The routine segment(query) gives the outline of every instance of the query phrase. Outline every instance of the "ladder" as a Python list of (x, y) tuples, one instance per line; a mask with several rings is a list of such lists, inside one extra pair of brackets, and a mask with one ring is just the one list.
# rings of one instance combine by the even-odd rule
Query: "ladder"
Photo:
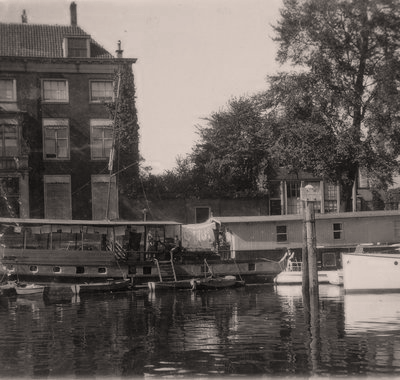
[(164, 261), (160, 261), (156, 259), (154, 259), (158, 269), (158, 271), (160, 282), (171, 281), (177, 281), (174, 265), (172, 260)]

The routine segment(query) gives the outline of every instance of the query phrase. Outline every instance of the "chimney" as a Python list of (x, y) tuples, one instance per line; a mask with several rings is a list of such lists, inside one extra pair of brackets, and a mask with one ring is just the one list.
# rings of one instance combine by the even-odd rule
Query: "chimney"
[(28, 23), (27, 14), (26, 15), (26, 11), (24, 8), (22, 15), (21, 14), (22, 23), (26, 23), (24, 24)]
[(121, 50), (121, 42), (119, 39), (118, 44), (118, 50), (116, 50), (117, 56), (117, 58), (123, 58), (123, 50)]
[(77, 7), (75, 2), (72, 2), (70, 5), (70, 12), (71, 22), (71, 26), (77, 26)]

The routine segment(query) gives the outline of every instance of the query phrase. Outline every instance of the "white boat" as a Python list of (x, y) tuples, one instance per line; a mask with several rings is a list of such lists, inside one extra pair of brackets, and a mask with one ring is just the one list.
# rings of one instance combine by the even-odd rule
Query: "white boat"
[(17, 284), (15, 288), (17, 294), (20, 295), (26, 295), (39, 294), (43, 294), (43, 293), (45, 286), (34, 284)]
[[(302, 285), (302, 277), (303, 275), (301, 262), (291, 262), (289, 261), (287, 266), (284, 271), (278, 274), (274, 279), (274, 283), (277, 285)], [(326, 284), (330, 283), (328, 276), (329, 271), (318, 271), (318, 284)]]
[(399, 252), (393, 249), (392, 251), (375, 253), (373, 252), (365, 253), (358, 247), (354, 253), (342, 253), (343, 277), (343, 286), (345, 292), (384, 292), (382, 291), (393, 292), (400, 291), (400, 256)]

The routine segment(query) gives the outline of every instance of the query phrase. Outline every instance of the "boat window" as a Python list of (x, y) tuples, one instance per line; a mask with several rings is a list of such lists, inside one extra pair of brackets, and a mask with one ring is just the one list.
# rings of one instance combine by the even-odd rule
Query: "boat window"
[(249, 263), (248, 266), (248, 270), (251, 271), (255, 271), (255, 263)]
[(82, 266), (77, 266), (76, 269), (76, 274), (81, 274), (85, 273), (85, 268)]
[(29, 269), (31, 272), (37, 272), (38, 271), (38, 267), (35, 265), (31, 265)]
[(55, 266), (54, 268), (53, 266), (53, 272), (56, 273), (60, 273), (61, 272), (61, 268), (59, 266)]
[(276, 226), (276, 230), (277, 242), (287, 242), (287, 226), (283, 225), (279, 226)]
[(99, 268), (98, 269), (98, 273), (103, 274), (107, 273), (107, 271), (105, 267), (101, 267)]
[(143, 268), (143, 274), (148, 275), (152, 274), (151, 273), (151, 267), (146, 267), (148, 266), (144, 267)]

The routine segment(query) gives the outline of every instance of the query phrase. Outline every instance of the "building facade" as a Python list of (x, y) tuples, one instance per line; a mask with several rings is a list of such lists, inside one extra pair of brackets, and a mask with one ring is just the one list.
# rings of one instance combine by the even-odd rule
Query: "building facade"
[(122, 52), (119, 45), (115, 57), (103, 48), (77, 25), (77, 8), (75, 2), (70, 5), (71, 24), (66, 26), (29, 24), (24, 11), (21, 24), (0, 23), (0, 216), (63, 219), (114, 219), (119, 217), (118, 187), (115, 176), (111, 176), (108, 169), (109, 158), (113, 139), (113, 124), (105, 103), (115, 101), (114, 81), (116, 73), (121, 65), (132, 67), (137, 60), (122, 58)]

